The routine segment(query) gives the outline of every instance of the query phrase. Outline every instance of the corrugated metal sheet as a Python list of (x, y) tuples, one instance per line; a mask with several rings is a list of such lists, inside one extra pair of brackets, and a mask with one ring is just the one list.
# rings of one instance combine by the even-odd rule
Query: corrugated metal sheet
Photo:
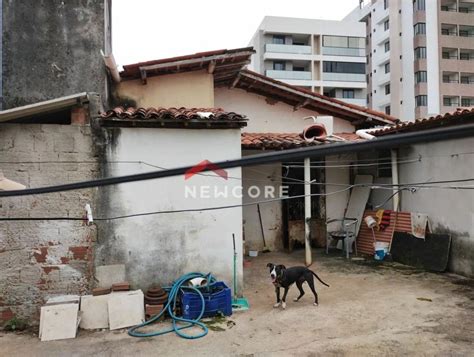
[[(374, 230), (376, 241), (391, 243), (393, 237), (394, 231), (403, 232), (411, 232), (411, 212), (396, 212), (392, 211), (390, 215), (390, 225), (383, 231)], [(367, 254), (371, 255), (374, 254), (373, 239), (372, 231), (367, 226), (364, 222), (361, 226), (357, 240), (357, 248), (359, 253)], [(363, 217), (372, 216), (375, 218), (376, 211), (367, 210), (364, 213)]]

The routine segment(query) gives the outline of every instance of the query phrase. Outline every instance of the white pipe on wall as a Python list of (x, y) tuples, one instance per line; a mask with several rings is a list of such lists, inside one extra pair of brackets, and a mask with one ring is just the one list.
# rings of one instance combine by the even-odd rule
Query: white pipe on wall
[(393, 208), (394, 212), (399, 210), (400, 200), (400, 195), (398, 191), (399, 189), (397, 185), (399, 184), (399, 178), (397, 160), (397, 150), (392, 148), (391, 153), (391, 158), (392, 176), (393, 194), (394, 192), (393, 201)]
[(310, 266), (312, 263), (312, 259), (310, 235), (311, 208), (311, 179), (310, 158), (304, 158), (304, 178), (305, 184), (304, 188), (305, 200), (305, 262), (306, 266)]

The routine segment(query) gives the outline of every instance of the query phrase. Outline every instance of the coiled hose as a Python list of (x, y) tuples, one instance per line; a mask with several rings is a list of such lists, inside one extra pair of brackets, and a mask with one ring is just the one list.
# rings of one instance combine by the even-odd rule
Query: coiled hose
[[(128, 330), (128, 335), (135, 337), (150, 337), (162, 335), (172, 332), (174, 332), (179, 336), (186, 339), (195, 339), (203, 337), (208, 334), (208, 329), (205, 324), (200, 322), (205, 310), (205, 302), (204, 297), (199, 289), (189, 286), (184, 286), (188, 281), (195, 278), (205, 278), (208, 285), (216, 280), (211, 274), (204, 274), (195, 272), (184, 275), (174, 282), (172, 286), (164, 289), (169, 291), (168, 300), (162, 311), (157, 315), (139, 325), (133, 327)], [(187, 290), (191, 290), (197, 293), (200, 298), (202, 303), (201, 307), (201, 311), (199, 315), (196, 319), (186, 319), (175, 315), (174, 313), (176, 306), (178, 295), (181, 289)], [(172, 328), (146, 333), (137, 331), (137, 330), (158, 320), (167, 310), (172, 320)], [(202, 332), (196, 335), (185, 334), (182, 330), (193, 326), (197, 326), (201, 328)], [(177, 326), (179, 322), (187, 324), (185, 325)]]

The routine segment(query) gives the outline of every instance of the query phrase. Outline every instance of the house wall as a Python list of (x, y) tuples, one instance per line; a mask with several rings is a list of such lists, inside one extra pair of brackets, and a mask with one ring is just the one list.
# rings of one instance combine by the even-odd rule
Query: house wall
[(159, 76), (151, 77), (147, 78), (147, 84), (143, 84), (141, 79), (122, 81), (116, 85), (114, 93), (115, 100), (117, 105), (122, 105), (127, 104), (139, 107), (166, 107), (210, 108), (214, 107), (214, 92), (213, 75), (203, 71), (188, 72)]
[[(0, 326), (14, 316), (24, 319), (31, 325), (39, 321), (39, 308), (47, 298), (56, 294), (82, 294), (87, 292), (90, 286), (93, 252), (91, 248), (97, 233), (95, 226), (85, 226), (82, 221), (8, 221), (0, 223)], [(2, 124), (0, 128), (0, 169), (6, 177), (29, 187), (37, 187), (81, 181), (97, 178), (99, 170), (90, 127), (66, 125), (46, 125)], [(96, 189), (85, 190), (0, 199), (0, 217), (82, 217), (85, 211), (84, 207), (87, 202), (94, 206)], [(72, 163), (58, 164), (57, 161), (72, 161)], [(19, 163), (24, 161), (36, 163)]]
[[(235, 234), (238, 257), (237, 269), (238, 279), (242, 283), (242, 207), (227, 209), (152, 215), (111, 221), (101, 227), (104, 231), (97, 245), (95, 256), (95, 265), (116, 264), (125, 264), (127, 279), (134, 288), (146, 289), (155, 284), (167, 285), (183, 274), (195, 271), (210, 272), (230, 285), (232, 281), (233, 257), (232, 234)], [(219, 130), (203, 129), (116, 128), (107, 130), (109, 141), (106, 153), (107, 161), (139, 161), (165, 168), (171, 168), (196, 164), (204, 160), (215, 161), (240, 158), (240, 129)], [(198, 176), (185, 180), (183, 176), (129, 183), (107, 188), (101, 197), (102, 205), (99, 210), (108, 216), (113, 216), (144, 212), (189, 209), (241, 204), (242, 198), (231, 195), (232, 189), (241, 184), (241, 168), (227, 170), (230, 177), (227, 181), (220, 177)], [(186, 186), (199, 188), (210, 184), (210, 193), (214, 193), (214, 188), (222, 192), (227, 188), (230, 197), (224, 197), (194, 198), (185, 196)], [(110, 165), (109, 176), (115, 176), (157, 170), (145, 164)]]
[[(449, 265), (449, 270), (463, 275), (474, 276), (474, 194), (472, 190), (425, 189), (412, 193), (403, 191), (401, 199), (401, 211), (427, 213), (434, 233), (451, 233), (452, 241)], [(474, 138), (462, 139), (420, 144), (399, 149), (399, 157), (411, 157), (418, 158), (421, 154), (421, 161), (408, 165), (399, 166), (400, 183), (408, 183), (463, 179), (472, 177), (474, 165), (474, 158), (471, 154), (459, 155), (454, 154), (468, 152), (474, 145)], [(453, 183), (457, 187), (463, 183)]]
[[(263, 197), (250, 197), (248, 193), (250, 187), (255, 186), (263, 193), (266, 186), (274, 187), (277, 198), (282, 182), (281, 178), (282, 172), (282, 168), (280, 162), (275, 164), (246, 167), (242, 168), (243, 186), (244, 195), (242, 203), (247, 204), (259, 201), (272, 199)], [(261, 204), (260, 208), (266, 246), (271, 250), (277, 250), (283, 248), (283, 236), (282, 201), (275, 201)], [(244, 227), (246, 250), (255, 250), (262, 251), (264, 246), (263, 242), (262, 231), (258, 214), (258, 209), (256, 205), (251, 205), (243, 207), (243, 213)], [(243, 156), (259, 153), (259, 151), (244, 151)]]
[[(292, 106), (281, 102), (273, 101), (265, 97), (239, 89), (215, 88), (215, 106), (223, 108), (228, 111), (234, 111), (246, 115), (249, 119), (247, 127), (242, 130), (246, 132), (263, 132), (298, 133), (302, 132), (305, 126), (311, 124), (311, 120), (303, 120), (303, 117), (319, 115), (314, 111), (308, 110), (304, 108), (294, 111)], [(334, 132), (354, 132), (354, 127), (348, 121), (338, 118), (334, 118)]]
[[(355, 155), (348, 154), (344, 155), (335, 155), (326, 157), (326, 167), (325, 171), (326, 181), (326, 220), (343, 218), (350, 196), (350, 190), (339, 192), (337, 192), (343, 190), (348, 186), (339, 186), (342, 185), (350, 185), (350, 167), (330, 167), (338, 165), (338, 163), (345, 164), (355, 159)], [(340, 230), (340, 223), (334, 222), (328, 225), (327, 230), (331, 231)]]
[[(110, 9), (110, 0), (102, 1), (82, 1), (76, 0), (66, 1), (12, 1), (2, 0), (2, 69), (3, 85), (0, 89), (3, 93), (3, 109), (11, 108), (86, 91), (103, 94), (105, 99), (107, 77), (100, 50), (106, 47), (106, 30), (104, 24), (104, 4), (109, 2), (108, 9)], [(110, 26), (107, 37), (110, 41)]]

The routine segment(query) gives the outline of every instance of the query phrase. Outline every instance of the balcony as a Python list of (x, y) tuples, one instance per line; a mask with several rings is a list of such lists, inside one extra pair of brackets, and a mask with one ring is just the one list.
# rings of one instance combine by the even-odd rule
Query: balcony
[(312, 52), (311, 46), (297, 45), (272, 44), (266, 44), (265, 47), (266, 52), (279, 53), (303, 54), (311, 54)]
[(367, 105), (367, 103), (366, 99), (354, 98), (341, 98), (337, 97), (336, 99), (343, 101), (350, 104), (358, 105), (364, 107), (368, 106)]
[(266, 70), (266, 75), (271, 78), (277, 79), (290, 80), (310, 80), (312, 79), (312, 75), (310, 71), (300, 71), (280, 70)]
[(366, 82), (366, 75), (364, 74), (352, 73), (341, 73), (327, 72), (323, 72), (322, 77), (323, 81), (330, 81), (351, 82)]
[(365, 49), (366, 48), (357, 48), (337, 47), (322, 47), (322, 55), (347, 56), (362, 57), (366, 56)]

